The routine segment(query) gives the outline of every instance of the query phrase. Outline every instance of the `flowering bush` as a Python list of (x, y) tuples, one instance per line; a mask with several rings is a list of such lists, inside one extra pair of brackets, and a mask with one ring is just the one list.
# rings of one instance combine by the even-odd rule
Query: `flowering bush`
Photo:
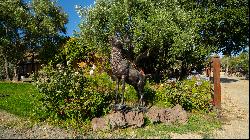
[(176, 104), (180, 104), (185, 110), (192, 111), (208, 111), (212, 109), (212, 93), (209, 81), (201, 80), (189, 79), (191, 80), (186, 80), (174, 82), (170, 84), (166, 84), (166, 83), (162, 84), (156, 89), (156, 93), (155, 98), (157, 103), (166, 107), (172, 107), (176, 105)]
[(72, 119), (78, 121), (89, 119), (96, 116), (100, 116), (104, 114), (109, 110), (109, 106), (113, 100), (113, 85), (111, 80), (106, 73), (98, 74), (94, 76), (87, 75), (87, 71), (81, 70), (76, 70), (70, 67), (64, 67), (59, 64), (54, 68), (50, 65), (45, 67), (40, 71), (35, 79), (35, 84), (39, 90), (42, 95), (41, 100), (46, 109), (45, 111), (51, 116), (56, 118), (65, 119)]

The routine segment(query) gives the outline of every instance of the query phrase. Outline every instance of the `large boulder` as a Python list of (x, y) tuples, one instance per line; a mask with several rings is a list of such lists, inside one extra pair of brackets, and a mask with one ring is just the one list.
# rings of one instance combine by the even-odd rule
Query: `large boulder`
[(91, 122), (93, 130), (94, 131), (100, 130), (115, 129), (129, 127), (142, 127), (142, 126), (144, 123), (144, 116), (142, 112), (134, 111), (129, 111), (126, 113), (118, 111), (119, 112), (112, 112), (104, 117), (102, 118), (93, 118)]
[[(91, 122), (93, 130), (94, 131), (100, 130), (115, 129), (129, 127), (142, 127), (144, 123), (144, 113), (142, 112), (128, 110), (130, 111), (125, 112), (121, 111), (114, 111), (102, 118), (93, 118)], [(153, 122), (161, 122), (165, 124), (170, 124), (174, 122), (178, 122), (183, 124), (187, 122), (188, 118), (187, 113), (180, 105), (176, 105), (175, 107), (171, 108), (153, 108), (149, 109), (146, 115), (152, 123)]]
[(182, 109), (183, 108), (179, 105), (174, 106), (176, 107), (163, 109), (161, 108), (153, 108), (149, 110), (146, 114), (146, 115), (151, 121), (152, 122), (161, 122), (166, 124), (170, 124), (177, 121), (180, 123), (186, 123), (188, 118), (187, 115), (186, 111)]
[(162, 109), (159, 111), (160, 121), (161, 122), (166, 124), (170, 124), (176, 121), (176, 118), (172, 111), (173, 110), (168, 108), (166, 109)]
[(178, 120), (178, 122), (183, 124), (187, 123), (188, 119), (188, 117), (187, 112), (183, 109), (181, 105), (178, 104), (172, 108), (172, 113), (176, 119), (177, 122)]
[(107, 120), (104, 118), (93, 118), (91, 122), (93, 131), (101, 130), (105, 130), (109, 129)]
[(125, 117), (127, 124), (127, 126), (132, 127), (141, 127), (144, 123), (144, 116), (142, 112), (134, 111), (130, 111), (127, 113), (125, 113)]
[(146, 116), (150, 119), (149, 120), (154, 123), (155, 122), (160, 122), (160, 117), (159, 112), (162, 112), (158, 110), (160, 109), (152, 108), (150, 109), (149, 109), (147, 113), (146, 112)]
[(124, 113), (123, 112), (119, 112), (120, 111), (116, 112), (112, 112), (106, 116), (106, 120), (107, 119), (109, 123), (108, 123), (111, 129), (123, 128), (126, 127), (127, 124)]

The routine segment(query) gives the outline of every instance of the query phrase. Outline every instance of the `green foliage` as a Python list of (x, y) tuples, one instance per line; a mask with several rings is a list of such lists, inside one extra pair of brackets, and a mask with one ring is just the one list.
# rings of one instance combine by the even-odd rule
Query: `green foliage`
[[(149, 106), (154, 104), (155, 100), (156, 91), (150, 87), (150, 83), (148, 81), (147, 79), (146, 84), (143, 91), (144, 96), (143, 97), (146, 106)], [(140, 95), (139, 97), (136, 91), (133, 87), (133, 86), (126, 84), (125, 88), (124, 97), (126, 102), (129, 103), (135, 104), (139, 102), (138, 101), (140, 97)]]
[(239, 58), (235, 58), (239, 60), (237, 61), (238, 63), (237, 67), (239, 68), (243, 68), (242, 69), (244, 73), (249, 73), (249, 51), (244, 51), (246, 52), (242, 52), (238, 57)]
[(125, 86), (125, 90), (124, 95), (125, 101), (137, 102), (138, 100), (137, 92), (136, 91), (133, 87), (133, 86), (126, 84)]
[[(0, 2), (0, 43), (1, 41), (0, 50), (0, 59), (5, 60), (5, 65), (2, 63), (0, 63), (6, 70), (12, 64), (16, 68), (25, 58), (25, 53), (33, 53), (38, 52), (40, 61), (46, 63), (57, 53), (57, 49), (61, 46), (64, 40), (64, 37), (58, 33), (66, 33), (65, 25), (67, 22), (67, 16), (62, 10), (60, 6), (56, 5), (56, 2), (51, 0), (33, 0), (32, 2), (28, 3), (22, 0), (5, 0)], [(9, 77), (7, 71), (4, 78)], [(17, 74), (14, 74), (15, 78), (17, 78)]]
[[(3, 1), (0, 1), (0, 43), (1, 41), (0, 48), (0, 59), (5, 60), (5, 65), (2, 64), (4, 63), (0, 63), (1, 66), (5, 67), (5, 71), (6, 69), (11, 72), (13, 71), (9, 70), (9, 65), (13, 64), (12, 65), (16, 66), (19, 61), (21, 60), (24, 54), (25, 49), (24, 42), (24, 35), (26, 31), (25, 29), (28, 17), (29, 17), (28, 14), (27, 5), (25, 5), (23, 1), (19, 0), (7, 0)], [(8, 72), (6, 72), (4, 76), (6, 79), (10, 77), (11, 78), (8, 74)]]
[[(180, 104), (185, 110), (190, 111), (207, 112), (211, 111), (213, 105), (212, 104), (212, 98), (211, 83), (208, 81), (201, 80), (197, 80), (193, 77), (192, 79), (188, 80), (178, 81), (175, 83), (166, 83), (156, 84), (147, 82), (144, 89), (144, 101), (149, 108), (152, 104), (153, 105), (164, 107), (173, 107), (177, 104)], [(128, 85), (126, 85), (125, 90), (125, 98), (126, 102), (131, 102), (135, 103), (138, 101), (138, 97), (136, 92), (132, 86)]]
[(225, 55), (229, 55), (236, 54), (247, 48), (249, 41), (249, 0), (224, 0), (226, 1), (209, 0), (200, 1), (194, 0), (178, 0), (182, 6), (186, 11), (190, 11), (193, 15), (193, 20), (197, 26), (199, 33), (200, 31), (200, 36), (197, 40), (202, 44), (203, 44), (209, 48), (214, 52), (221, 52)]
[(66, 33), (66, 29), (65, 25), (66, 25), (68, 21), (68, 17), (67, 14), (63, 11), (62, 7), (57, 5), (57, 2), (53, 0), (33, 0), (33, 1), (29, 3), (31, 8), (29, 10), (31, 14), (29, 20), (30, 20), (28, 26), (27, 24), (27, 29), (28, 31), (26, 35), (29, 43), (28, 42), (27, 47), (31, 49), (30, 51), (34, 51), (39, 52), (39, 59), (44, 63), (48, 63), (54, 56), (57, 52), (58, 48), (65, 42), (65, 37), (62, 35)]
[(66, 55), (66, 60), (70, 61), (71, 62), (77, 59), (83, 59), (87, 56), (86, 53), (88, 51), (83, 50), (85, 49), (84, 46), (80, 46), (79, 43), (79, 39), (75, 38), (70, 38), (65, 44), (63, 48), (61, 53), (65, 55)]
[[(144, 95), (144, 100), (146, 104), (146, 106), (151, 107), (149, 106), (154, 105), (168, 108), (169, 107), (173, 107), (177, 104), (180, 104), (185, 110), (193, 112), (210, 112), (213, 106), (212, 103), (212, 98), (211, 83), (208, 81), (200, 80), (196, 80), (193, 76), (192, 78), (188, 80), (184, 80), (171, 83), (160, 83), (162, 84), (149, 83), (148, 80), (143, 91)], [(129, 104), (133, 104), (137, 103), (137, 102), (139, 98), (135, 90), (132, 86), (126, 84), (124, 96), (125, 96), (125, 101)]]
[(131, 56), (132, 61), (134, 61), (138, 67), (143, 67), (146, 73), (158, 74), (161, 72), (169, 74), (175, 69), (184, 76), (194, 65), (202, 65), (205, 58), (211, 51), (204, 46), (200, 45), (196, 39), (199, 35), (198, 29), (196, 29), (195, 22), (192, 22), (193, 15), (189, 12), (184, 10), (177, 1), (170, 1), (162, 0), (158, 1), (126, 0), (117, 0), (111, 1), (101, 0), (97, 0), (94, 6), (87, 8), (80, 8), (79, 12), (82, 17), (82, 22), (80, 25), (80, 33), (79, 35), (83, 46), (86, 45), (90, 50), (94, 50), (109, 57), (110, 53), (110, 46), (108, 42), (108, 37), (117, 34), (123, 42), (126, 42), (125, 47)]
[[(184, 125), (176, 124), (169, 125), (159, 124), (152, 124), (149, 120), (145, 120), (145, 126), (142, 128), (133, 129), (135, 128), (126, 128), (122, 130), (112, 131), (112, 133), (109, 131), (101, 131), (95, 132), (82, 130), (85, 136), (93, 138), (122, 138), (120, 137), (127, 138), (169, 138), (169, 133), (173, 132), (181, 134), (191, 132), (198, 132), (203, 134), (208, 135), (215, 129), (221, 128), (221, 124), (219, 119), (216, 116), (215, 112), (211, 112), (205, 114), (199, 113), (195, 113), (189, 114), (188, 123)], [(45, 115), (45, 112), (42, 111), (43, 109), (39, 107), (38, 103), (40, 103), (39, 98), (41, 98), (41, 94), (38, 91), (32, 84), (26, 83), (6, 83), (0, 82), (0, 109), (3, 109), (13, 114), (25, 117), (32, 117), (33, 111), (37, 107), (40, 111), (40, 115)], [(78, 122), (68, 120), (62, 124), (60, 124), (61, 127), (65, 123), (70, 123), (68, 124), (77, 123), (81, 126), (86, 125), (83, 129), (90, 130), (91, 125), (88, 120), (82, 125)], [(20, 122), (16, 122), (13, 126), (20, 125), (20, 123), (27, 127), (27, 122), (24, 123), (19, 121)], [(105, 75), (100, 77), (103, 77), (107, 80)], [(37, 118), (42, 117), (40, 116), (36, 116)], [(2, 96), (4, 95), (11, 95), (9, 96)]]
[(172, 107), (176, 105), (176, 104), (180, 104), (185, 110), (190, 111), (203, 111), (207, 112), (211, 110), (212, 108), (212, 99), (211, 95), (212, 95), (211, 91), (210, 82), (206, 81), (191, 79), (192, 80), (188, 80), (178, 81), (175, 83), (167, 84), (163, 84), (158, 87), (156, 91), (155, 100), (156, 98), (156, 104), (167, 107)]
[(238, 72), (242, 75), (243, 75), (249, 74), (249, 51), (245, 51), (236, 56), (230, 56), (232, 57), (225, 56), (221, 59), (221, 63), (222, 69), (224, 69), (225, 70), (228, 66), (228, 71), (232, 74), (236, 74), (234, 73)]
[(152, 87), (151, 89), (150, 84), (147, 80), (145, 87), (144, 88), (144, 100), (147, 106), (148, 105), (153, 105), (155, 103), (156, 99), (156, 92)]
[[(181, 78), (185, 77), (192, 68), (196, 67), (197, 70), (201, 70), (207, 57), (213, 52), (222, 52), (225, 54), (237, 53), (246, 48), (249, 38), (248, 3), (246, 0), (242, 1), (229, 0), (225, 1), (195, 1), (179, 0), (175, 1), (161, 0), (156, 1), (142, 0), (115, 0), (111, 1), (101, 0), (97, 0), (95, 5), (90, 7), (78, 8), (78, 12), (82, 17), (82, 21), (80, 25), (80, 31), (79, 35), (82, 41), (81, 42), (91, 50), (97, 51), (109, 56), (110, 48), (108, 41), (108, 36), (117, 34), (125, 44), (125, 48), (129, 51), (130, 59), (135, 62), (137, 66), (142, 67), (146, 73), (150, 73), (156, 75), (163, 73)], [(177, 73), (173, 73), (176, 69)]]
[(46, 111), (52, 118), (66, 120), (71, 120), (76, 123), (85, 121), (94, 117), (103, 115), (109, 110), (109, 106), (113, 99), (113, 88), (112, 81), (106, 73), (96, 74), (94, 77), (89, 75), (82, 70), (76, 70), (71, 67), (63, 67), (62, 65), (58, 64), (56, 68), (49, 66), (44, 67), (39, 73), (36, 79), (35, 83), (39, 91), (42, 95), (41, 101), (46, 108), (45, 112)]

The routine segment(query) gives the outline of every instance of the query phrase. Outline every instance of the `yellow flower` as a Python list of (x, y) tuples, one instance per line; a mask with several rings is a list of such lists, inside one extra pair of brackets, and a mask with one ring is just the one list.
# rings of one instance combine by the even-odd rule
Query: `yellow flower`
[(81, 63), (78, 63), (78, 65), (81, 69), (82, 68), (86, 67), (87, 64), (83, 62), (79, 62)]

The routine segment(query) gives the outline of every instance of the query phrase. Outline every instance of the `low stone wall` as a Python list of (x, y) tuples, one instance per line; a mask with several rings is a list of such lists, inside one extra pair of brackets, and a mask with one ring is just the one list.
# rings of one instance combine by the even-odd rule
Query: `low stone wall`
[(116, 112), (114, 111), (107, 115), (103, 117), (99, 118), (93, 118), (91, 122), (93, 131), (102, 130), (116, 129), (128, 127), (132, 127), (134, 128), (143, 126), (145, 118), (146, 117), (152, 122), (159, 122), (163, 123), (167, 125), (172, 123), (177, 122), (184, 124), (187, 123), (188, 118), (187, 113), (180, 105), (176, 105), (175, 107), (171, 108), (152, 108), (150, 109), (145, 113), (137, 111), (133, 111), (123, 112), (118, 111)]

